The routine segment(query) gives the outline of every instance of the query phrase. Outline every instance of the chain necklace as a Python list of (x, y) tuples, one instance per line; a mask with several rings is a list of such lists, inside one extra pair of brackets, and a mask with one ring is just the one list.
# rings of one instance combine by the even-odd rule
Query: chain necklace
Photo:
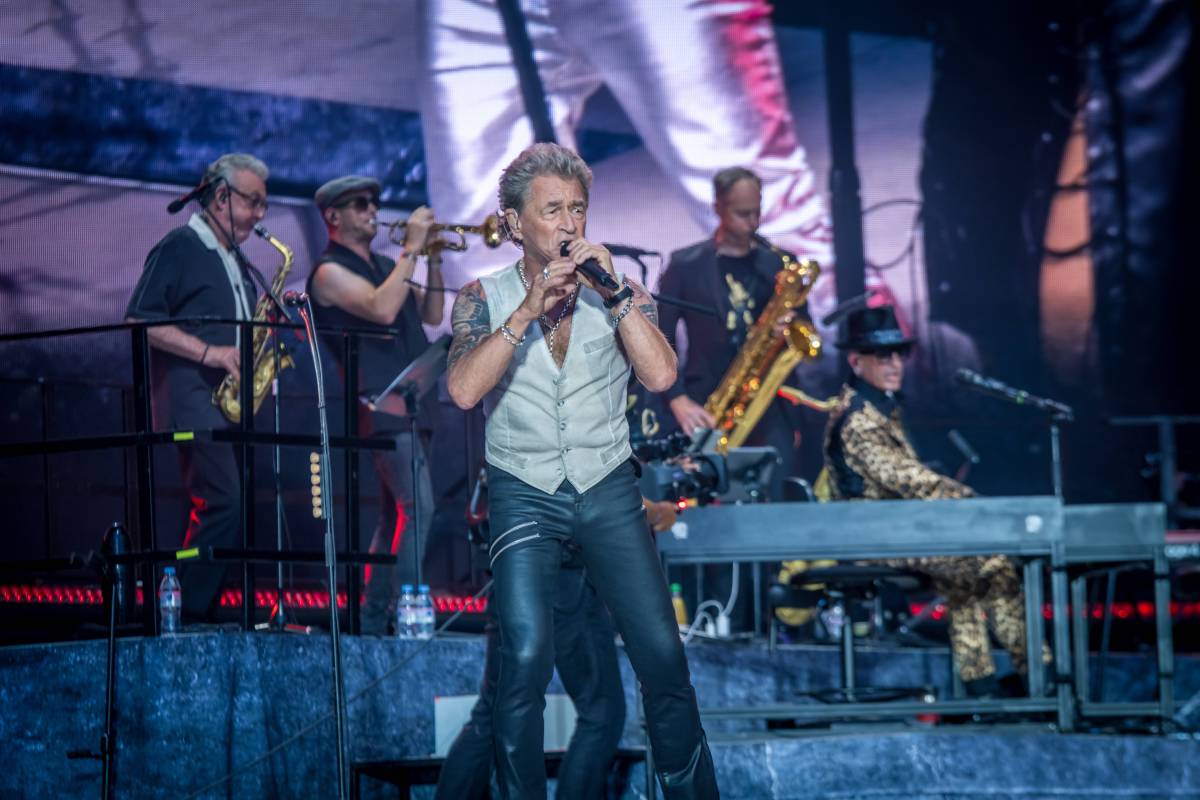
[[(548, 347), (553, 358), (555, 337), (558, 330), (570, 309), (572, 308), (578, 292), (578, 284), (565, 300), (556, 320), (552, 324), (544, 312), (539, 314), (539, 321), (547, 330), (547, 341)], [(518, 273), (526, 292), (531, 288), (525, 273), (523, 258), (518, 263)]]

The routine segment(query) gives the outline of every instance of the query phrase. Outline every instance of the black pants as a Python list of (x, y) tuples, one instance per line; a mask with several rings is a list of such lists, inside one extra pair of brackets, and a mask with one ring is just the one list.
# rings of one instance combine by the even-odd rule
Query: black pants
[[(581, 569), (564, 567), (559, 571), (553, 617), (554, 662), (562, 682), (574, 704), (577, 715), (576, 726), (558, 775), (558, 797), (585, 800), (604, 797), (608, 769), (621, 737), (625, 716), (624, 696), (618, 667), (612, 621)], [(500, 639), (493, 603), (488, 606), (489, 621), (486, 630), (486, 661), (479, 699), (472, 710), (470, 719), (452, 744), (443, 766), (435, 795), (436, 800), (480, 800), (487, 796), (494, 764), (493, 719), (500, 668)]]
[[(362, 634), (384, 634), (401, 584), (416, 583), (416, 563), (422, 560), (426, 549), (434, 510), (430, 475), (420, 432), (416, 442), (417, 469), (415, 486), (412, 465), (414, 439), (410, 432), (386, 434), (397, 444), (394, 451), (373, 451), (372, 461), (380, 483), (380, 517), (368, 549), (370, 553), (390, 552), (396, 556), (395, 567), (373, 565), (366, 570), (365, 601), (362, 617)], [(419, 525), (414, 525), (415, 508), (414, 498), (419, 499)]]
[(544, 693), (553, 671), (555, 654), (553, 613), (564, 546), (575, 545), (589, 578), (612, 615), (640, 684), (650, 737), (665, 796), (669, 798), (709, 798), (718, 796), (713, 768), (665, 579), (647, 527), (632, 464), (625, 462), (585, 493), (578, 493), (567, 481), (551, 496), (503, 471), (489, 466), (491, 565), (494, 577), (493, 597), (501, 634), (499, 678), (495, 695), (494, 728), (497, 774), (502, 793), (511, 800), (546, 797), (543, 751)]

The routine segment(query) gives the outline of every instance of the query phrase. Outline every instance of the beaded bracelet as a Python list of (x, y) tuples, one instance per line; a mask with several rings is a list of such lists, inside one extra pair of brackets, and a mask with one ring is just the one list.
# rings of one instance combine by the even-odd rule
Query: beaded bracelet
[(515, 347), (521, 346), (525, 340), (525, 336), (517, 337), (515, 333), (506, 322), (499, 329), (501, 336), (510, 344)]
[(616, 329), (620, 323), (630, 312), (634, 305), (634, 298), (630, 296), (625, 303), (617, 315), (609, 317), (609, 321), (613, 328)]

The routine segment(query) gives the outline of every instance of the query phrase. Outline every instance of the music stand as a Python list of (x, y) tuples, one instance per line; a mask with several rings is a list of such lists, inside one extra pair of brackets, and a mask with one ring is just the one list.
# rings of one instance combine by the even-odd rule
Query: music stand
[(372, 413), (398, 419), (407, 419), (412, 440), (410, 449), (411, 457), (414, 549), (415, 574), (418, 585), (422, 582), (421, 512), (418, 473), (418, 461), (419, 443), (417, 436), (417, 410), (419, 401), (437, 382), (446, 369), (449, 346), (452, 338), (449, 334), (444, 334), (400, 372), (386, 388), (374, 397), (360, 397), (360, 402)]

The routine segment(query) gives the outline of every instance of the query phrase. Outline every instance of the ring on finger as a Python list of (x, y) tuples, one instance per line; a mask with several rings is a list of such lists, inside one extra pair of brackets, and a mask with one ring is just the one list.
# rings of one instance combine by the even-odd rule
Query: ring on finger
[(543, 267), (542, 274), (544, 280), (550, 280), (550, 270), (549, 266)]

